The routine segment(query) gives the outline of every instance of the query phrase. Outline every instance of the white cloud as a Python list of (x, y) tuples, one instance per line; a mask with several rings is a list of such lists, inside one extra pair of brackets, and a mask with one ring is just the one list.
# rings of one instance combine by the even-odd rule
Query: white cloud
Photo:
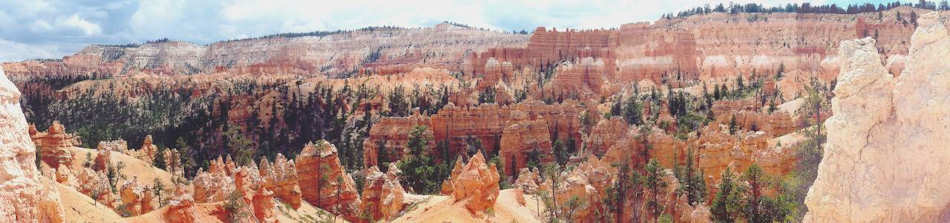
[(74, 14), (68, 18), (62, 23), (67, 27), (78, 29), (88, 36), (101, 34), (102, 28), (98, 24), (92, 23), (82, 18), (80, 18), (78, 14)]
[(9, 61), (17, 61), (29, 59), (48, 58), (57, 58), (66, 53), (61, 51), (59, 46), (53, 45), (43, 45), (25, 44), (2, 39), (0, 39), (0, 49), (0, 62)]
[(53, 26), (49, 23), (44, 20), (40, 19), (33, 22), (30, 26), (30, 30), (34, 32), (43, 32), (53, 30)]

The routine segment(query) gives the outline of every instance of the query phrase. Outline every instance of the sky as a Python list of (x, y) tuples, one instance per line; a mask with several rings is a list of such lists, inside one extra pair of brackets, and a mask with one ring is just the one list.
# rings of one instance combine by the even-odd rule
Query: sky
[[(75, 53), (90, 44), (118, 44), (135, 43), (164, 38), (204, 44), (216, 41), (261, 36), (275, 33), (344, 30), (373, 26), (428, 27), (444, 21), (448, 21), (501, 31), (524, 30), (531, 31), (538, 26), (585, 29), (618, 27), (625, 23), (655, 20), (664, 14), (704, 5), (757, 2), (752, 0), (639, 0), (635, 1), (613, 0), (347, 0), (316, 1), (294, 0), (15, 0), (0, 0), (0, 62), (4, 62), (43, 58), (58, 58)], [(859, 2), (877, 3), (889, 0), (758, 0), (766, 6), (806, 2), (814, 4), (835, 3), (841, 5)]]

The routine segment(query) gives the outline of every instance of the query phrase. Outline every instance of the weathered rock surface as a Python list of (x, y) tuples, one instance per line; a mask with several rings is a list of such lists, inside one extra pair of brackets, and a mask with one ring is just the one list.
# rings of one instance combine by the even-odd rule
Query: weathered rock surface
[(226, 169), (234, 169), (232, 168), (226, 168), (220, 158), (212, 162), (207, 172), (200, 170), (198, 172), (194, 178), (192, 183), (194, 187), (194, 193), (193, 197), (194, 201), (201, 203), (222, 201), (226, 200), (231, 193), (236, 190), (236, 186), (235, 181), (231, 174)]
[(513, 186), (517, 188), (526, 193), (533, 194), (539, 189), (539, 185), (541, 181), (539, 171), (536, 169), (523, 168), (520, 169), (516, 180)]
[(67, 165), (72, 162), (73, 157), (70, 150), (74, 145), (80, 144), (78, 137), (72, 135), (65, 132), (65, 127), (57, 121), (54, 121), (50, 126), (46, 132), (36, 132), (30, 136), (37, 148), (37, 151), (42, 160), (53, 168), (57, 168), (63, 164)]
[(252, 202), (252, 206), (254, 210), (254, 215), (260, 222), (271, 223), (278, 222), (274, 211), (276, 204), (273, 199), (275, 194), (264, 187), (258, 186), (258, 189), (253, 193)]
[(150, 199), (147, 201), (144, 197), (151, 194), (151, 193), (146, 186), (140, 184), (135, 178), (126, 181), (120, 185), (119, 194), (122, 203), (122, 207), (130, 214), (136, 216), (151, 210)]
[[(151, 135), (147, 135), (144, 140), (141, 148), (136, 151), (134, 157), (138, 158), (138, 159), (146, 161), (150, 164), (153, 159), (154, 160), (155, 156), (158, 151), (158, 147), (152, 144), (153, 140)], [(166, 158), (166, 160), (172, 160), (167, 158)]]
[(591, 130), (590, 134), (585, 138), (584, 142), (585, 146), (584, 147), (587, 152), (600, 156), (604, 155), (610, 147), (617, 143), (618, 139), (623, 138), (627, 133), (628, 129), (628, 125), (623, 118), (619, 117), (611, 117), (613, 118), (600, 120)]
[(950, 100), (945, 96), (950, 94), (949, 64), (945, 61), (950, 55), (950, 38), (945, 24), (941, 24), (937, 13), (929, 13), (918, 18), (919, 26), (913, 35), (905, 68), (897, 79), (887, 72), (877, 52), (876, 41), (869, 38), (842, 42), (840, 49), (841, 74), (832, 101), (833, 116), (826, 121), (828, 137), (818, 175), (806, 198), (809, 212), (805, 216), (805, 222), (944, 222), (950, 220), (950, 193), (944, 182), (950, 181), (950, 175), (945, 174), (950, 158), (945, 139), (950, 138), (950, 120), (945, 119), (950, 113)]
[(20, 92), (6, 77), (2, 69), (0, 69), (0, 166), (4, 166), (0, 172), (0, 204), (0, 221), (7, 222), (65, 222), (65, 218), (58, 191), (50, 186), (55, 183), (41, 176), (34, 163), (37, 151), (30, 137), (27, 123), (20, 106)]
[(268, 190), (273, 192), (275, 197), (286, 203), (290, 204), (295, 209), (300, 207), (301, 197), (301, 190), (299, 185), (297, 172), (294, 161), (286, 159), (282, 154), (278, 154), (273, 164), (265, 159), (261, 161), (259, 169), (261, 177), (263, 181), (263, 186)]
[(391, 162), (388, 172), (384, 174), (375, 166), (368, 168), (366, 175), (366, 181), (362, 193), (362, 199), (360, 209), (371, 217), (373, 221), (386, 221), (394, 219), (402, 209), (404, 205), (404, 196), (405, 192), (398, 179), (399, 171), (395, 164)]
[(454, 198), (456, 202), (466, 201), (465, 207), (472, 213), (479, 214), (483, 212), (494, 205), (499, 193), (499, 182), (500, 178), (496, 166), (493, 164), (486, 165), (486, 160), (480, 151), (470, 159), (468, 163), (463, 165), (461, 160), (457, 160), (450, 177), (442, 183), (442, 194), (450, 195)]
[(179, 191), (174, 198), (169, 201), (168, 207), (167, 211), (163, 215), (165, 221), (171, 223), (189, 223), (196, 222), (197, 218), (197, 211), (195, 206), (195, 202), (191, 195), (186, 193), (182, 193)]
[[(527, 158), (536, 158), (541, 162), (550, 162), (554, 161), (552, 150), (552, 143), (547, 124), (542, 120), (537, 120), (533, 121), (523, 121), (504, 128), (501, 138), (501, 144), (499, 154), (504, 165), (503, 175), (508, 176), (513, 176), (519, 170), (527, 165)], [(543, 156), (540, 154), (546, 154), (542, 158), (529, 156)]]
[[(387, 155), (391, 156), (390, 161), (399, 160), (406, 150), (408, 135), (412, 127), (416, 125), (425, 125), (432, 131), (433, 137), (430, 142), (448, 142), (450, 154), (459, 154), (467, 149), (472, 139), (479, 140), (488, 153), (501, 148), (501, 141), (505, 128), (518, 123), (541, 120), (547, 127), (547, 132), (551, 135), (556, 133), (556, 137), (567, 143), (569, 138), (575, 140), (579, 149), (581, 141), (578, 104), (571, 102), (567, 102), (560, 104), (549, 105), (537, 100), (532, 100), (508, 106), (501, 106), (493, 104), (484, 104), (477, 106), (467, 107), (455, 106), (450, 104), (431, 117), (419, 116), (414, 116), (407, 118), (384, 118), (378, 123), (374, 125), (368, 137), (364, 143), (364, 164), (367, 168), (372, 164), (376, 164), (373, 159), (377, 157), (378, 142), (386, 142)], [(557, 139), (548, 139), (552, 141)]]
[[(417, 114), (414, 114), (408, 117), (395, 117), (383, 118), (370, 129), (369, 136), (363, 143), (363, 158), (364, 167), (370, 167), (379, 165), (380, 161), (389, 162), (394, 162), (400, 160), (407, 152), (407, 147), (410, 133), (415, 126), (431, 126), (431, 118)], [(433, 131), (431, 127), (423, 133), (425, 137), (433, 138)], [(430, 139), (427, 148), (430, 149), (435, 148), (435, 141)]]
[(346, 173), (341, 165), (336, 148), (328, 142), (322, 141), (307, 144), (296, 158), (296, 168), (303, 199), (309, 203), (335, 214), (344, 216), (347, 220), (354, 221), (358, 220), (360, 201), (359, 195), (352, 177)]

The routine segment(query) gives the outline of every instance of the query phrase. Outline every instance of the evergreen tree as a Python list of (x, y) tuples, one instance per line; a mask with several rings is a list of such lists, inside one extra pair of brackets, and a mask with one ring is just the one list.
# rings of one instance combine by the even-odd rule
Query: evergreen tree
[[(706, 195), (706, 188), (704, 176), (694, 163), (694, 151), (690, 147), (687, 152), (685, 167), (682, 167), (675, 165), (675, 174), (679, 182), (681, 182), (679, 189), (685, 193), (688, 199), (690, 205), (695, 205), (699, 203), (702, 203)], [(676, 163), (674, 158), (674, 165)]]
[(659, 199), (659, 195), (664, 191), (667, 185), (666, 183), (662, 178), (662, 168), (655, 159), (651, 159), (646, 166), (646, 174), (644, 180), (644, 184), (652, 196), (648, 203), (648, 210), (651, 214), (653, 216), (654, 222), (657, 222), (659, 217), (663, 212), (664, 208)]
[(733, 114), (730, 119), (729, 124), (729, 130), (730, 134), (734, 135), (738, 130), (738, 126), (735, 115)]
[(159, 148), (155, 155), (155, 156), (152, 161), (152, 165), (158, 168), (162, 169), (166, 169), (166, 163), (165, 152), (166, 148)]
[(744, 203), (743, 213), (746, 219), (750, 222), (758, 223), (763, 222), (771, 222), (770, 215), (767, 210), (762, 207), (762, 188), (764, 183), (762, 179), (763, 175), (762, 169), (753, 163), (746, 171), (743, 175), (743, 178), (747, 183), (749, 187), (745, 196), (746, 200)]
[(713, 216), (712, 217), (715, 222), (735, 222), (740, 215), (742, 210), (742, 197), (744, 189), (739, 185), (735, 183), (730, 169), (728, 168), (722, 173), (722, 178), (710, 209)]
[(642, 106), (639, 102), (636, 97), (632, 96), (627, 98), (623, 109), (623, 115), (628, 124), (635, 125), (639, 125), (643, 123), (642, 114)]
[(409, 149), (409, 156), (400, 161), (398, 166), (403, 173), (403, 177), (400, 177), (401, 184), (405, 185), (415, 192), (424, 194), (440, 192), (440, 185), (450, 170), (447, 163), (436, 164), (433, 159), (426, 154), (425, 150), (428, 144), (431, 139), (423, 133), (428, 129), (424, 126), (416, 126), (410, 131), (409, 138), (407, 145)]
[(154, 195), (158, 198), (159, 206), (165, 205), (164, 204), (162, 197), (162, 193), (164, 189), (164, 184), (158, 179), (160, 178), (155, 178), (154, 180), (153, 187), (153, 191)]

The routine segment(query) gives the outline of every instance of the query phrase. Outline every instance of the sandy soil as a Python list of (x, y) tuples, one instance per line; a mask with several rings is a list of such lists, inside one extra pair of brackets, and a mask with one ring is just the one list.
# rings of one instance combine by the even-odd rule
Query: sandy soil
[(106, 206), (98, 203), (89, 197), (67, 186), (58, 183), (54, 183), (59, 191), (66, 218), (66, 222), (124, 222), (121, 216)]
[(514, 195), (514, 190), (508, 189), (500, 192), (499, 197), (494, 206), (491, 210), (484, 213), (479, 216), (471, 213), (464, 207), (465, 201), (456, 202), (449, 196), (427, 196), (421, 201), (408, 206), (401, 217), (397, 218), (394, 222), (433, 222), (437, 223), (448, 222), (460, 223), (475, 222), (541, 222), (536, 213), (543, 212), (543, 206), (539, 209), (536, 200), (530, 195), (525, 195), (526, 205), (523, 206), (516, 201)]
[[(155, 178), (160, 179), (164, 185), (172, 185), (172, 175), (166, 171), (152, 166), (151, 163), (117, 152), (112, 152), (110, 158), (112, 163), (116, 164), (121, 161), (125, 166), (120, 173), (130, 179), (134, 177), (137, 178), (139, 183), (149, 185), (153, 184)], [(78, 170), (82, 168), (87, 159), (87, 154), (94, 160), (97, 153), (95, 149), (89, 149), (77, 147), (74, 147), (72, 151), (74, 158), (70, 168), (72, 170)]]

